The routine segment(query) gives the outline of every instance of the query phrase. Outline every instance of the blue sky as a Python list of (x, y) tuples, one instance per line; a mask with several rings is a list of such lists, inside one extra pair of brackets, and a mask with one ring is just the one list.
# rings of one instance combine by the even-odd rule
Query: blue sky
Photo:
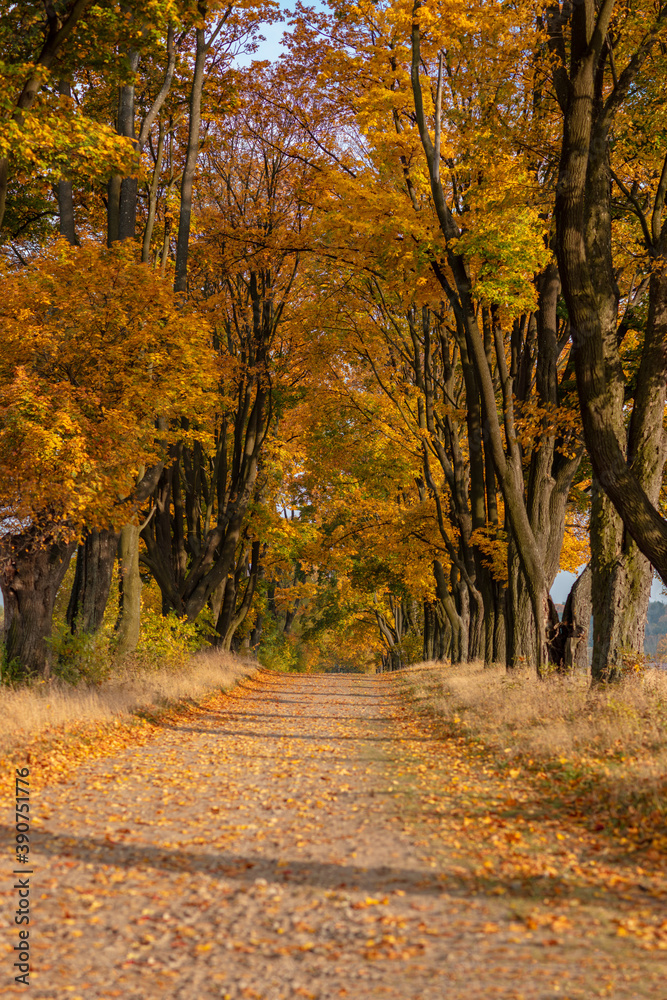
[[(570, 589), (577, 575), (563, 571), (558, 573), (551, 591), (551, 596), (555, 603), (564, 603), (567, 598)], [(667, 603), (667, 594), (659, 578), (655, 576), (653, 582), (650, 600)]]
[[(256, 53), (252, 56), (248, 56), (237, 60), (239, 66), (248, 66), (252, 60), (268, 60), (273, 61), (278, 58), (282, 51), (281, 38), (287, 26), (285, 22), (273, 24), (264, 24), (261, 28), (261, 34), (265, 37), (265, 41), (261, 43)], [(305, 0), (308, 6), (323, 9), (328, 5), (320, 0)], [(294, 4), (289, 2), (280, 2), (280, 7), (283, 12), (288, 12), (294, 9)]]
[(236, 60), (237, 64), (241, 66), (247, 66), (254, 60), (268, 60), (273, 61), (277, 59), (282, 51), (280, 42), (286, 26), (284, 23), (262, 25), (261, 33), (265, 38), (264, 42), (260, 43), (258, 50), (255, 54), (245, 56)]

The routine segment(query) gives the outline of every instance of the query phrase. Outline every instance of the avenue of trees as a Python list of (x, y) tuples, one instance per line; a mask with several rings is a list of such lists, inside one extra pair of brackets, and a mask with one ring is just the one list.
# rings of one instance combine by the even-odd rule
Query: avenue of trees
[[(117, 610), (112, 653), (118, 662), (135, 651), (141, 632), (142, 588), (154, 587), (166, 621), (206, 622), (210, 641), (226, 649), (258, 649), (264, 661), (288, 666), (381, 664), (390, 669), (423, 659), (481, 660), (548, 673), (587, 669), (588, 623), (593, 618), (592, 680), (612, 681), (641, 659), (653, 571), (667, 584), (667, 528), (664, 487), (667, 362), (667, 4), (660, 0), (537, 2), (533, 0), (330, 0), (328, 9), (297, 4), (287, 15), (274, 0), (56, 1), (2, 5), (0, 140), (0, 581), (4, 604), (4, 663), (24, 677), (50, 672), (55, 598), (67, 580), (67, 626), (73, 635), (95, 635), (111, 603)], [(285, 17), (284, 54), (273, 63), (251, 60), (262, 26)], [(560, 617), (549, 594), (558, 571), (583, 567)]]

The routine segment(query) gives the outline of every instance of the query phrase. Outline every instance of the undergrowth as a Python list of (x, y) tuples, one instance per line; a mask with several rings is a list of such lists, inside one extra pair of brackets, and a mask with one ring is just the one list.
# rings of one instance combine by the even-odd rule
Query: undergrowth
[[(24, 745), (54, 730), (73, 730), (94, 724), (103, 724), (119, 718), (162, 710), (166, 706), (189, 700), (200, 700), (216, 690), (230, 688), (242, 678), (252, 675), (258, 668), (256, 662), (211, 648), (210, 640), (214, 631), (211, 614), (203, 613), (194, 624), (174, 614), (161, 615), (159, 590), (152, 580), (143, 585), (140, 638), (136, 651), (120, 660), (116, 654), (117, 601), (108, 600), (101, 628), (94, 634), (72, 633), (66, 620), (66, 609), (74, 569), (72, 564), (56, 598), (51, 643), (51, 670), (48, 678), (26, 678), (17, 664), (1, 662), (0, 715), (3, 721), (0, 743), (0, 753)], [(117, 593), (117, 580), (115, 571), (111, 594)]]

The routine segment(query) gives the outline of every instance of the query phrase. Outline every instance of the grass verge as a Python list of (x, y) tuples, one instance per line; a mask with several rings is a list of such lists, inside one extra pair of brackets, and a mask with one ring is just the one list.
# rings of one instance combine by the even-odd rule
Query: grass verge
[(552, 809), (564, 808), (587, 814), (593, 829), (613, 831), (617, 844), (627, 851), (642, 850), (667, 856), (667, 674), (654, 669), (607, 687), (592, 689), (585, 677), (552, 677), (542, 682), (527, 673), (507, 674), (502, 666), (487, 668), (480, 662), (456, 666), (444, 664), (418, 664), (399, 673), (400, 682), (412, 702), (426, 714), (439, 719), (448, 733), (477, 741), (506, 763), (507, 769), (526, 768), (548, 793)]
[[(171, 667), (147, 671), (127, 670), (100, 684), (70, 686), (60, 681), (43, 682), (21, 688), (0, 688), (0, 716), (4, 720), (0, 742), (0, 770), (11, 775), (14, 767), (30, 766), (31, 791), (66, 777), (74, 766), (85, 760), (109, 755), (131, 744), (143, 743), (157, 732), (165, 721), (204, 710), (212, 700), (255, 676), (260, 671), (256, 662), (214, 651), (198, 654), (179, 669)], [(13, 788), (8, 777), (0, 791), (0, 802), (9, 802)]]

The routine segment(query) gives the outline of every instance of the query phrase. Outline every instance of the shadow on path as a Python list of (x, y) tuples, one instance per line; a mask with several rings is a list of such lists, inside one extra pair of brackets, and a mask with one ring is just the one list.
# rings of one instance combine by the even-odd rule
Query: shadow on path
[[(393, 891), (397, 889), (416, 894), (442, 893), (442, 880), (424, 871), (383, 866), (366, 869), (360, 866), (294, 859), (278, 859), (257, 855), (244, 855), (226, 851), (193, 853), (183, 849), (173, 850), (150, 844), (125, 844), (109, 838), (82, 837), (56, 834), (33, 829), (31, 836), (31, 849), (47, 856), (74, 859), (83, 862), (142, 869), (147, 867), (171, 872), (176, 871), (232, 879), (249, 885), (261, 877), (274, 882), (288, 881), (328, 889), (355, 889), (378, 893)], [(10, 838), (11, 828), (0, 825), (0, 832)]]

